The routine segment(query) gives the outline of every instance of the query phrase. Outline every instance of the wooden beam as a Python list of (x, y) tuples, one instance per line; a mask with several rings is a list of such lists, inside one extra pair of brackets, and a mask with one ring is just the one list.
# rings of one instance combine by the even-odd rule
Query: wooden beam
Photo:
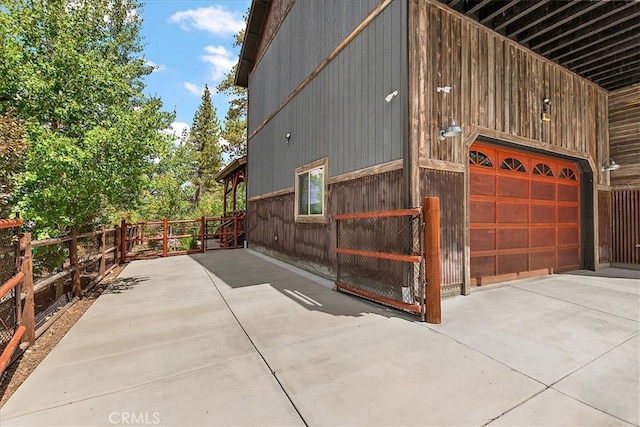
[(426, 312), (425, 319), (428, 323), (441, 324), (441, 274), (440, 237), (440, 207), (439, 198), (435, 197), (429, 197), (423, 199), (423, 210), (425, 223), (424, 234), (424, 249), (425, 267), (426, 287), (425, 304)]

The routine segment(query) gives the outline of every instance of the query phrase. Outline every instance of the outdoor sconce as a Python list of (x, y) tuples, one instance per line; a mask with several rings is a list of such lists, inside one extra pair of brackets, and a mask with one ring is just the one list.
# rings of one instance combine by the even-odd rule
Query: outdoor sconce
[(288, 132), (287, 133), (285, 136), (285, 141), (288, 145), (290, 141), (291, 134), (292, 133)]
[(385, 97), (385, 101), (388, 103), (390, 103), (393, 99), (395, 97), (398, 95), (398, 90), (394, 90)]
[(601, 171), (611, 171), (616, 170), (620, 168), (620, 165), (615, 162), (612, 158), (609, 158), (603, 162), (601, 169)]
[(448, 127), (444, 129), (440, 129), (439, 133), (438, 138), (442, 141), (449, 137), (454, 137), (462, 134), (463, 130), (461, 126), (457, 125), (453, 117), (450, 117), (450, 121)]
[(551, 102), (549, 98), (544, 98), (542, 102), (542, 111), (541, 120), (547, 122), (551, 122), (550, 109)]

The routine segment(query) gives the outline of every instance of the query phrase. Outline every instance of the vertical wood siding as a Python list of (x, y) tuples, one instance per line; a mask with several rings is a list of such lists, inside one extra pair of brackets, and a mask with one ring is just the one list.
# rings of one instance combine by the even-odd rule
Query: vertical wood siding
[(640, 186), (640, 83), (632, 86), (609, 93), (609, 110), (610, 156), (617, 163), (621, 165), (620, 169), (610, 172), (611, 185), (629, 185)]
[(254, 60), (258, 63), (265, 52), (293, 4), (296, 0), (279, 0), (269, 2), (268, 10), (265, 21), (263, 25), (261, 37), (258, 43)]
[(612, 240), (611, 238), (612, 222), (611, 214), (612, 210), (611, 201), (611, 192), (607, 191), (598, 191), (598, 229), (599, 251), (599, 263), (609, 263), (611, 260), (611, 244)]
[[(278, 32), (272, 36), (269, 44), (250, 76), (249, 88), (252, 95), (249, 116), (249, 134), (265, 119), (335, 48), (363, 19), (375, 6), (380, 0), (321, 0), (296, 0), (288, 12), (283, 22), (279, 23)], [(285, 6), (277, 6), (271, 5), (269, 15), (274, 11), (273, 21), (277, 22), (286, 11), (281, 9)], [(267, 24), (271, 21), (272, 17), (268, 15)], [(269, 35), (263, 33), (263, 40)]]
[[(295, 180), (295, 168), (328, 156), (328, 175), (333, 176), (402, 158), (402, 103), (406, 98), (407, 89), (400, 86), (402, 74), (406, 72), (406, 33), (403, 29), (406, 18), (406, 3), (397, 1), (387, 6), (362, 32), (285, 106), (249, 140), (249, 165), (251, 177), (248, 184), (248, 197), (253, 197), (293, 187)], [(325, 29), (311, 36), (311, 29), (299, 30), (304, 36), (284, 35), (281, 43), (305, 43), (298, 53), (274, 59), (281, 52), (272, 45), (267, 51), (250, 84), (250, 122), (253, 126), (281, 100), (288, 96), (292, 88), (279, 80), (294, 78), (291, 73), (310, 51), (316, 52), (322, 43), (329, 45)], [(302, 13), (302, 4), (319, 13), (323, 22), (333, 16), (339, 23), (343, 14), (352, 14), (359, 19), (366, 10), (363, 2), (354, 2), (362, 7), (354, 11), (350, 1), (336, 3), (320, 1), (304, 2), (294, 4), (281, 30), (285, 31), (286, 23)], [(359, 22), (352, 17), (338, 27), (349, 30)], [(398, 90), (398, 96), (388, 103), (384, 97), (394, 90)], [(286, 133), (292, 133), (289, 143), (284, 142)], [(290, 71), (281, 68), (291, 67)], [(274, 41), (280, 37), (280, 31)]]
[(635, 247), (640, 244), (640, 189), (633, 190), (623, 190), (613, 191), (611, 203), (612, 207), (612, 245), (611, 262), (616, 263), (640, 265), (640, 247)]
[(464, 263), (464, 213), (462, 207), (465, 196), (464, 189), (464, 175), (460, 173), (436, 170), (421, 169), (421, 197), (440, 197), (441, 238), (441, 274), (442, 286), (462, 285), (464, 277), (463, 267)]
[(332, 218), (338, 214), (399, 209), (402, 203), (401, 191), (402, 177), (400, 170), (329, 185), (328, 210), (328, 224), (296, 223), (294, 219), (294, 193), (257, 200), (249, 200), (247, 208), (248, 212), (247, 237), (250, 245), (256, 245), (282, 254), (293, 260), (304, 260), (327, 267), (335, 272), (336, 255), (334, 250), (336, 246), (335, 223)]
[[(419, 122), (426, 130), (418, 135), (421, 157), (461, 163), (467, 161), (467, 150), (462, 141), (478, 127), (499, 131), (542, 143), (592, 155), (595, 161), (599, 159), (598, 146), (607, 147), (607, 92), (601, 88), (497, 34), (433, 1), (411, 0), (412, 24), (409, 51), (411, 67), (410, 74), (418, 73), (418, 89), (411, 93), (410, 112), (413, 121)], [(451, 114), (464, 129), (464, 135), (460, 138), (448, 139), (445, 143), (438, 141), (437, 132)], [(542, 101), (547, 96), (551, 101), (551, 122), (541, 122)], [(436, 86), (453, 86), (450, 94), (436, 93)]]

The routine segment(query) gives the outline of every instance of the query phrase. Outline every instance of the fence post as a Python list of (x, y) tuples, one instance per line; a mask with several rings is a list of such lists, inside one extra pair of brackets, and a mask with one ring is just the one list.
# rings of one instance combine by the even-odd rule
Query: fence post
[(101, 255), (99, 269), (99, 276), (102, 277), (104, 276), (106, 268), (106, 236), (105, 227), (103, 226), (101, 227), (100, 242), (100, 253)]
[(31, 233), (25, 233), (21, 236), (19, 244), (24, 252), (20, 268), (24, 275), (22, 285), (25, 297), (21, 320), (21, 325), (25, 326), (26, 330), (22, 338), (22, 343), (27, 342), (32, 345), (35, 341), (35, 320), (34, 297), (32, 266), (32, 256)]
[(168, 218), (164, 218), (163, 223), (163, 257), (167, 257), (168, 255)]
[(234, 249), (237, 249), (238, 247), (238, 217), (235, 213), (233, 216), (233, 233), (234, 245)]
[(71, 232), (71, 239), (70, 243), (69, 250), (70, 261), (72, 269), (72, 280), (73, 286), (72, 290), (74, 297), (81, 297), (81, 291), (80, 272), (78, 258), (77, 231), (75, 227), (72, 227)]
[(440, 215), (439, 198), (435, 197), (428, 197), (423, 199), (423, 211), (425, 223), (424, 239), (425, 245), (425, 264), (426, 274), (425, 306), (426, 312), (425, 319), (428, 323), (441, 324), (441, 283), (440, 260)]
[(124, 264), (126, 260), (126, 221), (123, 217), (121, 220), (120, 234), (121, 232), (120, 243), (120, 264)]
[(205, 216), (201, 216), (201, 251), (203, 254), (206, 250), (206, 242), (205, 238), (206, 232), (206, 221)]

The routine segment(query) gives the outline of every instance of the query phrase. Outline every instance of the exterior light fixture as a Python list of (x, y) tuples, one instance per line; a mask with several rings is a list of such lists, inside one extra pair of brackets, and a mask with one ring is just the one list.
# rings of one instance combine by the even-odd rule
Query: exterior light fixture
[(291, 134), (289, 131), (285, 136), (285, 141), (288, 145), (290, 141)]
[(544, 98), (542, 102), (542, 111), (541, 120), (547, 122), (551, 122), (550, 109), (551, 102), (549, 98)]
[(452, 117), (450, 117), (450, 121), (448, 127), (444, 129), (440, 129), (439, 134), (439, 140), (443, 141), (446, 138), (450, 137), (454, 137), (462, 134), (463, 130), (461, 126), (458, 125)]
[(611, 171), (616, 170), (620, 168), (620, 165), (615, 162), (612, 158), (609, 158), (603, 162), (601, 169), (601, 171)]
[(396, 90), (394, 90), (394, 91), (390, 93), (385, 97), (385, 101), (388, 103), (390, 103), (394, 97), (395, 97), (398, 95), (398, 91)]

